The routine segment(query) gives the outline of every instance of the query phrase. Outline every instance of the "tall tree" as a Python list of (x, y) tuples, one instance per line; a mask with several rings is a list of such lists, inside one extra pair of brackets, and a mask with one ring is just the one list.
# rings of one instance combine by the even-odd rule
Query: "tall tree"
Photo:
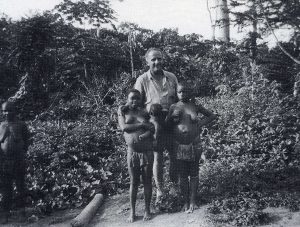
[(250, 56), (253, 61), (255, 60), (257, 53), (257, 38), (259, 37), (258, 28), (259, 19), (262, 18), (262, 15), (258, 8), (260, 6), (256, 3), (257, 1), (255, 0), (231, 0), (230, 2), (231, 12), (233, 16), (234, 16), (232, 20), (234, 24), (239, 26), (240, 28), (249, 27), (250, 27), (250, 33), (249, 31), (248, 36), (246, 39), (246, 43), (245, 47), (250, 51)]
[(218, 28), (216, 32), (216, 39), (218, 39), (224, 42), (230, 42), (230, 22), (228, 6), (227, 0), (214, 0), (215, 5), (214, 7), (217, 12), (217, 28)]
[[(300, 0), (230, 0), (230, 11), (234, 16), (233, 20), (234, 24), (238, 25), (242, 27), (247, 27), (251, 26), (252, 30), (250, 33), (250, 50), (252, 47), (252, 56), (255, 57), (256, 53), (256, 40), (259, 34), (272, 34), (277, 41), (277, 43), (282, 50), (287, 55), (297, 63), (300, 63), (297, 59), (283, 48), (280, 43), (275, 34), (274, 30), (281, 28), (288, 29), (294, 33), (294, 37), (298, 37), (300, 32)], [(259, 24), (260, 30), (257, 29)]]
[[(115, 25), (111, 22), (116, 19), (114, 16), (115, 11), (111, 8), (108, 0), (81, 0), (77, 1), (71, 0), (63, 0), (63, 2), (55, 7), (59, 12), (66, 16), (66, 20), (73, 22), (75, 21), (81, 24), (87, 23), (97, 27), (99, 32), (100, 24), (110, 24), (115, 30)], [(98, 31), (97, 33), (98, 37), (99, 35)]]

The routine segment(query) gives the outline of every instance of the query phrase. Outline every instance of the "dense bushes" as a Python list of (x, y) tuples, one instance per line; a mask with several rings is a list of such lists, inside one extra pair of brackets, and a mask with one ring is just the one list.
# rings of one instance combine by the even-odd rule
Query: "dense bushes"
[[(44, 118), (44, 121), (37, 119), (30, 123), (30, 129), (33, 134), (32, 143), (29, 150), (28, 159), (28, 170), (27, 181), (31, 202), (35, 204), (43, 211), (52, 211), (52, 209), (58, 209), (81, 205), (86, 203), (95, 193), (100, 192), (109, 194), (117, 192), (126, 187), (127, 181), (126, 161), (124, 147), (120, 141), (120, 136), (116, 129), (115, 122), (110, 121), (110, 111), (104, 109), (92, 114), (86, 115), (87, 105), (81, 111), (85, 114), (79, 116), (76, 120), (64, 119), (51, 119), (50, 117), (45, 121), (46, 116), (39, 116), (39, 118)], [(68, 114), (69, 109), (65, 105), (64, 112), (55, 116), (73, 116)], [(77, 104), (80, 106), (79, 100)]]
[[(218, 213), (222, 220), (237, 225), (255, 225), (266, 220), (262, 210), (271, 200), (261, 206), (260, 202), (268, 193), (272, 196), (273, 192), (299, 191), (300, 185), (300, 167), (299, 163), (300, 153), (295, 147), (298, 142), (299, 119), (299, 101), (293, 97), (280, 91), (280, 85), (275, 82), (271, 82), (261, 77), (260, 69), (253, 65), (252, 74), (252, 80), (247, 82), (234, 93), (227, 87), (219, 87), (219, 94), (214, 98), (202, 99), (198, 100), (208, 108), (215, 111), (219, 116), (218, 121), (203, 138), (203, 148), (207, 159), (200, 167), (200, 194), (209, 201), (214, 201), (210, 210), (214, 214)], [(256, 199), (252, 200), (254, 195)]]
[[(116, 115), (118, 106), (124, 103), (127, 90), (133, 85), (134, 79), (128, 74), (125, 73), (120, 75), (120, 79), (115, 81), (108, 92), (104, 93), (103, 89), (104, 83), (90, 83), (86, 85), (86, 89), (79, 93), (77, 97), (71, 100), (62, 99), (59, 97), (48, 110), (36, 116), (34, 120), (29, 122), (32, 135), (32, 143), (29, 148), (28, 161), (28, 170), (27, 181), (29, 193), (28, 199), (40, 209), (44, 212), (50, 212), (54, 209), (60, 209), (78, 206), (86, 203), (95, 193), (100, 192), (108, 195), (120, 192), (127, 188), (129, 182), (126, 163), (126, 147), (123, 140), (123, 136), (117, 126), (117, 119)], [(104, 98), (108, 96), (115, 101), (113, 105), (107, 105), (103, 103)]]
[[(194, 83), (196, 99), (209, 109), (218, 114), (218, 121), (203, 129), (202, 142), (205, 160), (200, 167), (200, 183), (199, 192), (202, 199), (212, 204), (210, 210), (215, 218), (238, 225), (255, 224), (267, 220), (262, 210), (267, 204), (274, 205), (271, 201), (276, 201), (276, 205), (287, 205), (296, 209), (299, 204), (286, 196), (281, 198), (277, 194), (298, 190), (300, 186), (299, 149), (297, 150), (299, 125), (299, 100), (291, 96), (291, 88), (296, 76), (298, 67), (283, 56), (278, 57), (278, 48), (269, 52), (266, 46), (258, 46), (257, 65), (251, 61), (241, 46), (233, 45), (221, 45), (203, 40), (195, 34), (180, 36), (176, 30), (168, 29), (156, 32), (133, 25), (123, 24), (118, 31), (101, 30), (98, 38), (92, 31), (75, 28), (65, 23), (55, 15), (45, 14), (14, 23), (5, 18), (0, 21), (1, 30), (0, 47), (3, 52), (0, 57), (0, 71), (7, 83), (0, 82), (0, 98), (3, 100), (13, 95), (18, 89), (23, 92), (20, 109), (23, 117), (28, 121), (32, 134), (32, 143), (29, 149), (27, 182), (29, 193), (28, 200), (45, 212), (80, 205), (87, 202), (94, 194), (100, 191), (110, 194), (119, 192), (128, 187), (128, 179), (125, 154), (126, 150), (121, 133), (118, 129), (116, 113), (117, 107), (125, 102), (127, 92), (134, 84), (135, 78), (130, 75), (130, 57), (127, 37), (130, 27), (134, 28), (135, 38), (133, 60), (137, 76), (146, 69), (143, 55), (148, 48), (155, 46), (164, 49), (166, 61), (165, 68), (178, 76), (179, 80), (186, 80)], [(166, 199), (165, 210), (174, 212), (179, 206), (178, 200), (172, 202)], [(18, 85), (17, 80), (22, 78), (26, 72), (28, 80)], [(286, 72), (278, 70), (283, 65)], [(170, 198), (175, 196), (169, 193)]]

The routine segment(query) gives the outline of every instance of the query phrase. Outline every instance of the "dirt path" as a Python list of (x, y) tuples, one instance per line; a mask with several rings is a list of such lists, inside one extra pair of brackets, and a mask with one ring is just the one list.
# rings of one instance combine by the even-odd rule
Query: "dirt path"
[[(139, 197), (143, 196), (140, 193), (138, 197), (136, 210), (137, 212), (137, 220), (133, 223), (127, 223), (126, 220), (129, 215), (129, 198), (126, 194), (124, 195), (118, 195), (105, 202), (104, 206), (100, 210), (100, 211), (91, 223), (91, 227), (116, 227), (120, 226), (125, 227), (148, 226), (159, 227), (157, 226), (174, 227), (194, 226), (201, 227), (211, 227), (215, 226), (210, 223), (205, 217), (205, 207), (203, 206), (191, 214), (187, 214), (183, 212), (169, 214), (165, 213), (159, 213), (161, 214), (153, 213), (152, 219), (146, 222), (143, 221), (144, 200)], [(154, 209), (151, 210), (154, 211)]]
[[(133, 223), (127, 223), (126, 220), (129, 214), (129, 197), (127, 192), (126, 194), (117, 195), (110, 198), (105, 201), (103, 206), (100, 208), (95, 217), (89, 226), (92, 227), (138, 227), (140, 226), (151, 227), (226, 227), (231, 226), (222, 224), (217, 225), (210, 222), (206, 215), (206, 205), (202, 206), (191, 214), (188, 214), (181, 212), (169, 214), (165, 213), (153, 213), (153, 218), (149, 221), (145, 222), (142, 220), (144, 204), (144, 200), (141, 198), (142, 194), (138, 194), (137, 209), (137, 220)], [(76, 209), (70, 210), (56, 212), (51, 216), (40, 218), (34, 223), (29, 223), (17, 215), (13, 217), (14, 222), (4, 225), (0, 225), (2, 227), (17, 227), (21, 226), (34, 227), (70, 227), (70, 220), (80, 213), (81, 209)], [(272, 223), (261, 227), (300, 227), (300, 212), (291, 212), (284, 208), (268, 208), (264, 211), (271, 215), (272, 219)]]
[[(229, 227), (230, 225), (212, 223), (207, 217), (206, 212), (207, 205), (201, 206), (191, 214), (187, 214), (183, 212), (179, 212), (170, 214), (164, 213), (156, 214), (154, 213), (152, 218), (150, 221), (144, 222), (142, 219), (143, 215), (144, 199), (138, 198), (137, 205), (137, 211), (138, 219), (133, 223), (127, 223), (126, 220), (129, 214), (129, 196), (126, 194), (121, 194), (113, 197), (106, 201), (97, 214), (90, 225), (92, 227), (137, 227), (141, 226), (150, 227)], [(291, 212), (287, 209), (283, 208), (268, 208), (263, 210), (271, 215), (272, 223), (268, 225), (258, 226), (259, 227), (300, 227), (300, 212)], [(141, 197), (140, 193), (139, 197)]]

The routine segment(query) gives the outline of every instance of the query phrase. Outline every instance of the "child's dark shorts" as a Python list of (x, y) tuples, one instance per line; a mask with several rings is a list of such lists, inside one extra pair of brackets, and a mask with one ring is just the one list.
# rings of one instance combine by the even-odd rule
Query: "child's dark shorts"
[(127, 160), (128, 168), (130, 167), (134, 167), (141, 168), (146, 165), (148, 165), (153, 166), (154, 156), (153, 152), (152, 150), (148, 150), (141, 152), (136, 152), (131, 149), (128, 149), (127, 154)]
[(201, 150), (197, 144), (181, 145), (177, 143), (175, 146), (176, 155), (179, 175), (182, 177), (189, 177), (187, 176), (193, 177), (197, 177), (199, 174), (199, 163)]

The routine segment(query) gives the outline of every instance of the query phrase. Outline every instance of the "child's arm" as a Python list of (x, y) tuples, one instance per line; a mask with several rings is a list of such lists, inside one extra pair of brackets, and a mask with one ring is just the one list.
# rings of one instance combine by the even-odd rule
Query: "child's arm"
[(152, 127), (144, 132), (143, 134), (139, 135), (139, 139), (142, 140), (147, 138), (151, 138), (149, 137), (153, 138), (155, 136), (156, 128), (154, 124), (150, 122), (147, 122), (152, 125)]
[(155, 140), (157, 140), (160, 132), (161, 130), (161, 125), (157, 122), (153, 122), (155, 130), (154, 129), (154, 133), (153, 136)]
[(176, 105), (174, 104), (170, 106), (168, 114), (165, 120), (165, 126), (168, 128), (174, 124), (177, 120), (177, 117), (179, 120), (179, 111), (178, 114), (174, 113), (174, 112)]
[(202, 126), (207, 124), (211, 122), (212, 121), (218, 117), (212, 112), (208, 110), (201, 105), (197, 105), (197, 113), (199, 113), (203, 114), (206, 118), (199, 121), (198, 122), (198, 127), (202, 127)]
[(139, 140), (144, 140), (145, 139), (153, 136), (153, 133), (149, 130), (146, 131), (146, 132), (140, 135), (139, 136)]

